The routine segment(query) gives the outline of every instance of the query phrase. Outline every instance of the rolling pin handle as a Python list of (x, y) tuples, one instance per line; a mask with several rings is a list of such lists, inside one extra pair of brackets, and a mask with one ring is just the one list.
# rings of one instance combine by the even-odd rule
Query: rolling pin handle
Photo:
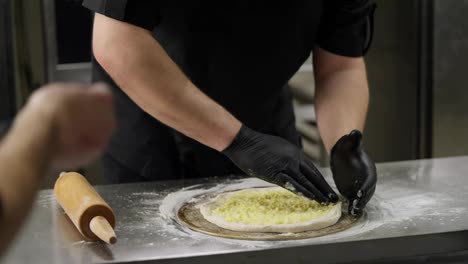
[(101, 216), (95, 216), (90, 222), (90, 228), (93, 233), (103, 241), (109, 244), (115, 244), (117, 241), (117, 239), (114, 231), (107, 219)]

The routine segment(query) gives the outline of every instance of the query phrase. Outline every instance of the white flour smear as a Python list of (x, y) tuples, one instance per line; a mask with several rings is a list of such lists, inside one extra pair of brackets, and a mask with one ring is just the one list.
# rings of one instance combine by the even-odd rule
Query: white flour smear
[(159, 208), (161, 214), (161, 218), (164, 220), (163, 225), (169, 236), (176, 236), (172, 240), (181, 239), (176, 237), (189, 238), (195, 243), (205, 240), (211, 241), (215, 240), (220, 243), (241, 245), (248, 248), (267, 247), (272, 246), (271, 242), (226, 239), (207, 235), (194, 231), (178, 223), (177, 218), (177, 213), (181, 206), (187, 202), (193, 202), (197, 201), (195, 197), (207, 193), (218, 193), (256, 187), (270, 187), (274, 185), (258, 179), (256, 178), (246, 178), (248, 179), (226, 181), (225, 183), (214, 185), (194, 185), (169, 194), (164, 198)]
[(50, 208), (57, 205), (56, 199), (54, 193), (52, 192), (50, 193), (42, 193), (37, 197), (36, 202), (35, 202), (37, 206), (45, 208)]
[(206, 193), (220, 193), (229, 191), (257, 187), (268, 187), (274, 185), (255, 178), (247, 178), (247, 179), (231, 181), (211, 187), (204, 187), (203, 185), (191, 186), (169, 194), (166, 196), (159, 207), (161, 216), (165, 221), (165, 225), (166, 231), (171, 232), (173, 236), (178, 236), (189, 237), (194, 240), (217, 240), (218, 243), (232, 244), (253, 248), (279, 247), (293, 245), (309, 244), (317, 242), (331, 241), (345, 237), (349, 237), (358, 234), (371, 230), (383, 224), (383, 221), (372, 221), (384, 218), (384, 213), (379, 209), (380, 199), (376, 198), (367, 206), (367, 215), (362, 218), (354, 227), (336, 234), (332, 234), (327, 236), (315, 238), (298, 240), (284, 241), (253, 241), (229, 239), (214, 237), (193, 231), (177, 222), (177, 213), (180, 207), (188, 201), (193, 202), (196, 196)]
[(403, 221), (412, 221), (419, 218), (421, 220), (430, 219), (434, 217), (449, 216), (453, 216), (456, 218), (458, 214), (466, 213), (466, 209), (461, 207), (455, 208), (448, 208), (444, 210), (440, 210), (442, 204), (447, 204), (448, 199), (453, 199), (446, 195), (431, 192), (423, 193), (411, 189), (394, 187), (390, 190), (377, 190), (377, 193), (366, 207), (365, 213), (355, 226), (341, 232), (321, 237), (301, 240), (289, 241), (248, 241), (220, 238), (210, 236), (193, 231), (177, 222), (177, 212), (182, 205), (189, 201), (193, 202), (194, 197), (206, 193), (217, 193), (255, 187), (273, 186), (259, 179), (251, 178), (231, 181), (213, 186), (198, 185), (185, 188), (167, 195), (161, 203), (159, 208), (163, 222), (159, 222), (169, 234), (165, 234), (174, 237), (180, 237), (196, 241), (205, 240), (215, 240), (220, 243), (241, 245), (251, 248), (275, 247), (330, 242), (338, 240), (350, 240), (375, 229), (380, 228), (400, 228)]
[(422, 192), (421, 190), (417, 190), (406, 188), (391, 188), (393, 189), (382, 190), (378, 193), (382, 197), (386, 197), (385, 201), (382, 201), (381, 207), (390, 212), (390, 215), (388, 221), (403, 221), (410, 218), (412, 219), (443, 216), (454, 216), (466, 212), (466, 207), (448, 206), (449, 205), (456, 205), (460, 203), (452, 196), (446, 194), (434, 192)]

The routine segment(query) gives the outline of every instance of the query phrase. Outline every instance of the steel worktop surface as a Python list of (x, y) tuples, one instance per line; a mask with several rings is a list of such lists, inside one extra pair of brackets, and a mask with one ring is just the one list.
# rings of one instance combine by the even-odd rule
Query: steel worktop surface
[[(450, 256), (463, 260), (468, 250), (468, 174), (468, 157), (451, 158), (378, 164), (379, 180), (376, 193), (363, 216), (356, 226), (343, 232), (318, 238), (290, 241), (246, 241), (218, 238), (197, 233), (179, 225), (172, 215), (181, 202), (206, 191), (222, 191), (231, 186), (244, 187), (248, 185), (257, 185), (262, 183), (255, 179), (242, 180), (230, 178), (219, 178), (155, 182), (101, 186), (96, 187), (98, 191), (114, 210), (117, 217), (117, 244), (111, 246), (98, 242), (85, 242), (56, 202), (51, 190), (40, 191), (29, 220), (3, 261), (5, 263), (98, 263), (102, 262), (119, 263), (221, 263), (262, 263), (309, 262), (313, 260), (320, 262), (358, 262), (391, 259), (435, 260)], [(330, 176), (329, 170), (323, 170), (328, 180)]]

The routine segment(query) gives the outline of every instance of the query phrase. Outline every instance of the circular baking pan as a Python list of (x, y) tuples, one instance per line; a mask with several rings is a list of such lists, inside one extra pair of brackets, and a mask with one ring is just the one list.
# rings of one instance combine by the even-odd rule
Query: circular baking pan
[(359, 217), (352, 216), (345, 212), (343, 212), (341, 217), (336, 224), (322, 229), (296, 233), (243, 232), (235, 231), (222, 228), (204, 219), (199, 209), (200, 205), (208, 201), (220, 193), (207, 193), (195, 197), (181, 206), (177, 214), (178, 221), (184, 225), (195, 231), (214, 236), (233, 239), (267, 241), (296, 240), (301, 239), (305, 239), (323, 236), (343, 231), (355, 225), (359, 219)]

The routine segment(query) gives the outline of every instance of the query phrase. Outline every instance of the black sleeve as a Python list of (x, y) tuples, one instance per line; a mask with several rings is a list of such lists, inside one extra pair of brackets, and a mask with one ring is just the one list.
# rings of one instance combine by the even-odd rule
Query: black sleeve
[(335, 54), (350, 57), (359, 57), (364, 56), (371, 45), (374, 27), (374, 12), (376, 8), (376, 3), (372, 0), (325, 0), (323, 13), (318, 31), (317, 44), (322, 48)]
[(83, 0), (83, 6), (94, 12), (101, 14), (114, 19), (132, 24), (152, 31), (157, 24), (159, 24), (160, 18), (160, 9), (159, 0)]
[(0, 140), (6, 135), (9, 130), (9, 129), (13, 123), (13, 120), (9, 120), (5, 121), (0, 121)]

